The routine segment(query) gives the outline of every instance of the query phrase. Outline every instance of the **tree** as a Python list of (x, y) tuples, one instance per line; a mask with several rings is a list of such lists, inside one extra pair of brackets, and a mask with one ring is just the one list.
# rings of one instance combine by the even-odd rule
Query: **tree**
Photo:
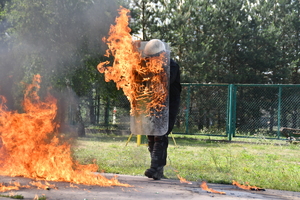
[[(158, 0), (149, 4), (144, 1), (136, 1), (132, 8), (134, 17), (133, 24), (139, 24), (143, 34), (143, 39), (156, 38), (160, 38), (171, 44), (172, 50), (172, 56), (177, 59), (182, 67), (182, 76), (184, 82), (206, 82), (229, 83), (285, 83), (290, 82), (292, 70), (295, 77), (297, 76), (295, 65), (300, 62), (298, 58), (299, 36), (299, 19), (299, 1), (281, 1), (277, 0), (269, 1), (247, 1), (231, 0), (205, 1), (201, 0), (193, 1), (183, 1), (179, 0), (161, 1)], [(281, 61), (285, 65), (278, 65)], [(286, 43), (290, 45), (281, 46)], [(291, 65), (295, 66), (291, 70)]]
[[(275, 83), (292, 83), (296, 84), (300, 83), (298, 70), (300, 66), (299, 59), (299, 48), (300, 40), (299, 42), (300, 32), (300, 24), (299, 20), (300, 14), (300, 1), (280, 1), (278, 0), (273, 2), (274, 3), (273, 12), (274, 12), (272, 22), (273, 26), (277, 28), (276, 47), (280, 52), (280, 55), (274, 71), (273, 79)], [(283, 78), (282, 75), (286, 75)]]

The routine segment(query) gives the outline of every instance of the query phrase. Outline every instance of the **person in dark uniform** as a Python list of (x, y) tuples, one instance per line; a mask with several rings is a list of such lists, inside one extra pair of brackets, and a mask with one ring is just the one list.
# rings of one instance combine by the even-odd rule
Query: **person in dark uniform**
[[(167, 156), (168, 140), (168, 136), (171, 132), (174, 126), (177, 114), (179, 109), (180, 101), (181, 86), (180, 81), (180, 68), (178, 64), (172, 59), (170, 59), (170, 69), (169, 92), (169, 117), (168, 132), (161, 136), (148, 135), (148, 149), (150, 153), (151, 160), (151, 164), (150, 168), (146, 170), (144, 174), (149, 178), (153, 178), (155, 180), (160, 180), (163, 176), (163, 169), (166, 164)], [(146, 45), (144, 49), (144, 53), (146, 57), (158, 56), (162, 53), (166, 51), (164, 43), (160, 40), (156, 39), (151, 39)]]

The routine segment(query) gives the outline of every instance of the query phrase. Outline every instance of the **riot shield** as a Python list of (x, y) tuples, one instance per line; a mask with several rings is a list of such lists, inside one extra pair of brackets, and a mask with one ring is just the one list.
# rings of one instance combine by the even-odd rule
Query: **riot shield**
[[(134, 74), (135, 84), (137, 85), (136, 96), (133, 103), (135, 112), (131, 114), (130, 123), (131, 133), (137, 135), (162, 135), (166, 134), (168, 130), (169, 118), (169, 89), (170, 67), (170, 55), (169, 46), (165, 43), (164, 43), (167, 51), (163, 54), (164, 61), (162, 66), (160, 66), (164, 69), (158, 72), (149, 71), (147, 66), (142, 67), (142, 72)], [(143, 50), (147, 42), (141, 42), (139, 45), (139, 51), (143, 52)], [(141, 61), (140, 65), (147, 65), (148, 60), (153, 58), (144, 58), (146, 59)]]

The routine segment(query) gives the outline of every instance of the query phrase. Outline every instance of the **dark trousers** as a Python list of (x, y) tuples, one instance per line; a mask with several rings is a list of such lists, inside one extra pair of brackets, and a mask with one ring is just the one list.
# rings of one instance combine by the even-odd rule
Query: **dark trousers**
[(148, 149), (150, 153), (151, 159), (151, 168), (156, 168), (167, 165), (166, 164), (167, 155), (168, 141), (168, 135), (166, 134), (162, 136), (148, 136)]
[(166, 165), (167, 156), (168, 140), (168, 136), (171, 132), (174, 126), (179, 105), (179, 101), (174, 107), (170, 107), (169, 116), (169, 124), (168, 131), (165, 135), (159, 136), (148, 135), (148, 149), (150, 153), (151, 159), (151, 168), (156, 168), (161, 167)]

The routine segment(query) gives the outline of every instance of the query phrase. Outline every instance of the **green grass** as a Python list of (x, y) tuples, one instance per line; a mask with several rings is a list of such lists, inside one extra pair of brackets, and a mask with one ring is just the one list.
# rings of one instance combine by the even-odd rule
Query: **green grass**
[(47, 199), (46, 196), (42, 195), (43, 196), (38, 197), (38, 200), (46, 200)]
[(5, 197), (15, 199), (24, 199), (23, 195), (13, 195), (15, 194), (6, 195), (0, 194), (0, 197)]
[[(300, 192), (300, 146), (297, 144), (290, 144), (281, 140), (277, 141), (272, 140), (244, 139), (239, 142), (233, 141), (232, 143), (219, 141), (218, 142), (205, 140), (196, 136), (176, 136), (176, 140), (177, 146), (175, 146), (171, 138), (168, 150), (168, 162), (165, 168), (165, 174), (168, 178), (177, 179), (177, 174), (190, 181), (206, 181), (210, 183), (220, 183), (231, 184), (233, 179), (242, 184), (248, 183), (263, 188), (296, 191)], [(89, 135), (84, 138), (79, 138), (76, 145), (73, 149), (75, 159), (84, 164), (92, 163), (95, 158), (99, 167), (99, 171), (111, 173), (134, 175), (143, 175), (144, 171), (150, 166), (150, 157), (146, 145), (136, 146), (136, 137), (133, 137), (126, 147), (125, 145), (128, 138), (119, 136)]]

